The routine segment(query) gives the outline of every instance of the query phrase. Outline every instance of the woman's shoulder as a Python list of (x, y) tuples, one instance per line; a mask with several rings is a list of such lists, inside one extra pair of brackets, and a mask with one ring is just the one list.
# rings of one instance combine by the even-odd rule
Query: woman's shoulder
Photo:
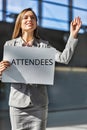
[(18, 37), (18, 38), (12, 39), (6, 41), (5, 45), (12, 46), (14, 46), (17, 40), (18, 41), (22, 38)]

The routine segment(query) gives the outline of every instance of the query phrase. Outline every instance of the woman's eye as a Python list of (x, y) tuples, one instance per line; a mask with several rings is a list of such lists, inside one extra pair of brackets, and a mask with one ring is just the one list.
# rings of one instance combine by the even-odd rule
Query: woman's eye
[(31, 16), (31, 19), (35, 19), (35, 17), (33, 16)]
[(24, 16), (23, 19), (28, 19), (30, 17), (30, 19), (34, 20), (36, 18), (34, 16)]
[(28, 16), (24, 16), (23, 19), (28, 19)]

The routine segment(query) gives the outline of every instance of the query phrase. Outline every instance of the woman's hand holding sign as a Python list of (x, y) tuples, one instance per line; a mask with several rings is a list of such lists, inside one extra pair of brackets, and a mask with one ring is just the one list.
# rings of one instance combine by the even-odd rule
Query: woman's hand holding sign
[(6, 60), (0, 62), (0, 75), (2, 75), (2, 72), (7, 69), (10, 65), (10, 62), (8, 61), (4, 61)]

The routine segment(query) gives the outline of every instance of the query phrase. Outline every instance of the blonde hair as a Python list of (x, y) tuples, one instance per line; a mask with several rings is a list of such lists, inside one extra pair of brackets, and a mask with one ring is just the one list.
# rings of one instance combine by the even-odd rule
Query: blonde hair
[[(28, 9), (25, 9), (22, 11), (20, 13), (17, 17), (15, 24), (14, 29), (12, 36), (12, 39), (16, 38), (20, 36), (22, 36), (21, 22), (24, 15), (27, 11), (32, 11), (32, 12), (34, 15), (36, 19), (36, 23), (37, 21), (37, 17), (35, 13), (31, 8), (26, 8)], [(38, 39), (40, 38), (38, 34), (38, 29), (37, 27), (34, 31), (34, 37)]]

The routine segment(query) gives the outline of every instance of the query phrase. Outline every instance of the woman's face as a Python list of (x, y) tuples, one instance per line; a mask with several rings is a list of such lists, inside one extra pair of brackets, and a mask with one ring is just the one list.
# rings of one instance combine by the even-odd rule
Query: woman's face
[(27, 32), (34, 32), (35, 28), (36, 30), (37, 24), (36, 18), (32, 11), (27, 11), (24, 15), (21, 22), (21, 26), (22, 32), (26, 31)]

